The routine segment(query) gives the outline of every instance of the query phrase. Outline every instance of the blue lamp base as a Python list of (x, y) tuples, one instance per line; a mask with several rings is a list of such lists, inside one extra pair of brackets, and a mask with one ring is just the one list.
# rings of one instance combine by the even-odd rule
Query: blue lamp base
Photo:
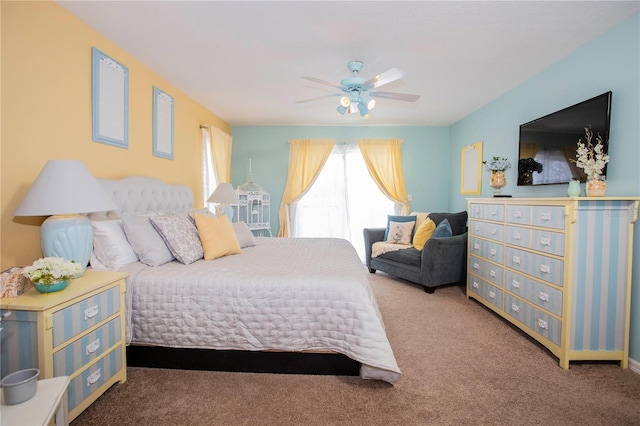
[(44, 221), (41, 227), (41, 246), (44, 257), (58, 257), (74, 261), (84, 268), (88, 265), (89, 260), (93, 247), (93, 229), (89, 220), (85, 217), (78, 215), (59, 215), (50, 217)]

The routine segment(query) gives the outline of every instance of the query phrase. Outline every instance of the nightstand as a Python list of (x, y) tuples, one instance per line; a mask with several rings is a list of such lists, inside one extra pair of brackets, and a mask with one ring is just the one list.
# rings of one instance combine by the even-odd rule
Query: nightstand
[(40, 369), (40, 380), (60, 376), (70, 376), (70, 383), (67, 390), (67, 402), (70, 422), (116, 382), (124, 383), (126, 378), (125, 325), (125, 283), (126, 273), (87, 270), (82, 277), (72, 280), (66, 289), (56, 293), (40, 294), (33, 288), (16, 298), (0, 300), (1, 312), (11, 311), (11, 315), (3, 320), (0, 338), (2, 343), (0, 347), (2, 377), (17, 370), (34, 367)]

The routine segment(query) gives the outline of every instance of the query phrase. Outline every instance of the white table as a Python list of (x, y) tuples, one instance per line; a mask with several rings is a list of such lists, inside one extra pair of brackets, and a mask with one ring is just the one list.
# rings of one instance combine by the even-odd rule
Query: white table
[(3, 396), (1, 400), (0, 411), (0, 425), (12, 426), (27, 425), (31, 426), (38, 425), (49, 425), (55, 416), (55, 425), (68, 425), (66, 393), (69, 382), (69, 376), (61, 376), (54, 378), (39, 380), (36, 394), (30, 399), (19, 404), (11, 405), (5, 405)]

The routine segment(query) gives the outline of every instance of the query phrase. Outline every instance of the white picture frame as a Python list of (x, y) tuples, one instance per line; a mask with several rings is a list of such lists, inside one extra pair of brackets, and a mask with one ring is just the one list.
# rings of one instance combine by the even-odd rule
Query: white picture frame
[(174, 159), (174, 98), (154, 85), (153, 88), (153, 155), (159, 157), (172, 160)]
[(128, 148), (128, 100), (129, 72), (127, 67), (94, 47), (92, 51), (92, 141), (99, 142), (123, 148)]

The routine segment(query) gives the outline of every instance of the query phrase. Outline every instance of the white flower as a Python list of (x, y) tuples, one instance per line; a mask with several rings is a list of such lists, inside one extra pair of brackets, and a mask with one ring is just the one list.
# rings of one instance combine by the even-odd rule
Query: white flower
[(483, 161), (483, 163), (489, 171), (504, 171), (510, 168), (511, 165), (507, 158), (493, 157), (491, 160)]
[(578, 141), (577, 146), (576, 160), (575, 161), (577, 167), (583, 169), (589, 180), (598, 179), (602, 172), (605, 166), (609, 161), (609, 156), (603, 153), (603, 149), (604, 149), (602, 137), (598, 134), (596, 138), (597, 142), (594, 148), (592, 144), (593, 132), (587, 127), (585, 127), (585, 137), (587, 142), (586, 146), (581, 140)]
[(30, 266), (23, 269), (22, 274), (33, 282), (36, 282), (48, 285), (58, 281), (65, 281), (70, 279), (76, 275), (82, 273), (83, 269), (78, 263), (60, 258), (56, 257), (46, 257), (37, 260)]

